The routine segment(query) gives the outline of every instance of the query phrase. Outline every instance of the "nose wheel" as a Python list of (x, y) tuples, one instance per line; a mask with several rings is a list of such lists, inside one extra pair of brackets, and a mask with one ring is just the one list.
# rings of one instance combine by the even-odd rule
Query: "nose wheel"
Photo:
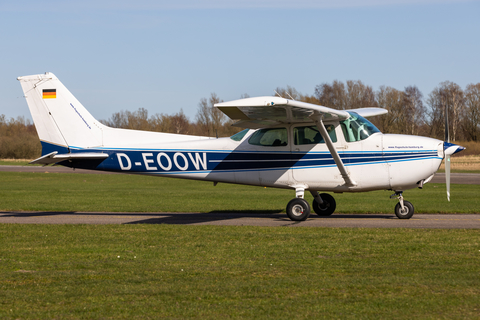
[(286, 211), (287, 215), (291, 220), (296, 221), (304, 221), (309, 217), (310, 213), (310, 206), (308, 202), (302, 198), (295, 198), (290, 201), (287, 206)]
[(291, 220), (296, 221), (304, 221), (309, 217), (311, 209), (309, 203), (304, 199), (304, 195), (305, 187), (303, 186), (296, 186), (295, 188), (296, 194), (296, 198), (292, 199), (287, 205), (286, 210), (287, 215)]
[(413, 204), (408, 201), (404, 200), (402, 192), (397, 192), (391, 196), (389, 197), (391, 198), (395, 198), (399, 200), (399, 202), (395, 207), (395, 215), (400, 219), (409, 219), (413, 216), (414, 212), (414, 208)]

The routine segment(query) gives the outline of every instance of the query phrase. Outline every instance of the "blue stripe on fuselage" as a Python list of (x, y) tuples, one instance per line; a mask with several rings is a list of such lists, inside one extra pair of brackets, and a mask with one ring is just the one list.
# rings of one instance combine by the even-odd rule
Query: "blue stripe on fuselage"
[[(74, 160), (68, 163), (60, 163), (63, 165), (80, 168), (137, 173), (174, 173), (178, 174), (196, 172), (213, 172), (273, 170), (298, 169), (325, 167), (331, 167), (336, 165), (330, 153), (326, 152), (269, 152), (247, 151), (203, 150), (172, 150), (150, 149), (146, 150), (132, 149), (109, 149), (105, 148), (89, 149), (70, 147), (71, 153), (82, 152), (99, 152), (106, 153), (110, 156), (101, 162), (88, 160)], [(372, 164), (384, 162), (415, 161), (414, 160), (438, 158), (436, 150), (416, 152), (339, 152), (340, 156), (346, 166)], [(51, 152), (67, 153), (64, 147), (42, 142), (42, 147)]]

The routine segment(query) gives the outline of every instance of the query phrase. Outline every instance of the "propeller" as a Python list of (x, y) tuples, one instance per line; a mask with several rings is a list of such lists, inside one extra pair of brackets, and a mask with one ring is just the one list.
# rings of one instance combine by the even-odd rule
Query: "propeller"
[(445, 138), (444, 142), (445, 162), (446, 183), (447, 198), (450, 203), (450, 177), (451, 179), (450, 170), (450, 156), (451, 155), (446, 152), (446, 145), (450, 144), (449, 129), (448, 116), (447, 107), (445, 103), (445, 117), (444, 115), (445, 121)]
[(455, 153), (459, 152), (465, 149), (465, 147), (450, 143), (449, 131), (447, 106), (445, 104), (445, 138), (444, 145), (445, 165), (446, 187), (448, 201), (450, 202), (450, 180), (451, 176), (450, 169), (450, 156)]

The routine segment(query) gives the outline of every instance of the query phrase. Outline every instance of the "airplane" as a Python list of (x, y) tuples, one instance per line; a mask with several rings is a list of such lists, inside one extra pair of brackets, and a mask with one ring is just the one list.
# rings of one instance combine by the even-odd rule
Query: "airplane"
[[(231, 137), (219, 138), (143, 131), (107, 127), (94, 118), (53, 73), (48, 73), (18, 77), (20, 82), (42, 146), (42, 156), (30, 163), (48, 165), (61, 165), (66, 167), (209, 181), (215, 183), (228, 183), (290, 189), (295, 191), (295, 198), (288, 202), (286, 209), (287, 216), (294, 221), (304, 221), (309, 217), (311, 209), (320, 216), (328, 216), (334, 213), (337, 203), (330, 193), (359, 192), (378, 190), (393, 190), (392, 198), (398, 199), (394, 212), (399, 219), (410, 219), (414, 213), (414, 206), (403, 198), (403, 191), (415, 188), (421, 188), (431, 180), (445, 157), (447, 169), (447, 194), (449, 202), (450, 156), (464, 148), (449, 142), (448, 134), (445, 141), (419, 136), (392, 134), (383, 134), (366, 118), (387, 113), (384, 108), (363, 108), (347, 110), (339, 110), (276, 96), (255, 97), (219, 103), (213, 105), (235, 121), (234, 126), (246, 128)], [(310, 192), (314, 199), (311, 206), (304, 198), (306, 191)]]

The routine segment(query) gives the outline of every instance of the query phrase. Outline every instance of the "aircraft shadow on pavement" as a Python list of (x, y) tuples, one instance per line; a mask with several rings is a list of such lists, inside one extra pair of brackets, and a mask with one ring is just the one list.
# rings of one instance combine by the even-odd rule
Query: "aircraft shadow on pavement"
[(271, 218), (275, 220), (279, 220), (288, 219), (285, 214), (282, 214), (274, 210), (268, 211), (214, 211), (206, 213), (161, 213), (155, 214), (156, 217), (149, 219), (129, 222), (125, 224), (169, 224), (186, 225), (191, 224), (206, 223), (210, 222), (232, 220), (244, 218)]
[[(282, 213), (277, 210), (266, 210), (264, 211), (213, 211), (206, 213), (166, 213), (110, 212), (52, 212), (48, 211), (42, 212), (10, 212), (8, 211), (0, 212), (0, 223), (2, 217), (28, 218), (66, 215), (79, 216), (85, 216), (85, 220), (77, 223), (85, 224), (91, 223), (93, 224), (98, 223), (98, 218), (119, 217), (125, 216), (135, 221), (122, 222), (125, 224), (161, 224), (184, 225), (214, 222), (219, 221), (225, 221), (246, 218), (255, 218), (270, 219), (274, 221), (281, 221), (292, 222), (296, 224), (301, 222), (295, 222), (290, 220), (285, 213)], [(330, 216), (324, 217), (312, 213), (307, 221), (314, 219), (316, 220), (321, 219), (397, 219), (395, 215), (361, 214), (334, 214)], [(87, 215), (92, 219), (88, 220)]]
[(17, 218), (26, 217), (36, 217), (49, 216), (62, 215), (75, 214), (79, 214), (73, 211), (69, 212), (51, 212), (47, 211), (43, 212), (22, 212), (2, 211), (4, 212), (0, 212), (0, 218), (3, 217), (19, 217)]
[[(275, 221), (281, 221), (290, 222), (294, 224), (301, 223), (303, 221), (292, 221), (287, 217), (285, 213), (280, 213), (277, 211), (249, 212), (251, 211), (214, 211), (207, 213), (163, 213), (155, 214), (157, 217), (149, 219), (130, 222), (125, 224), (176, 224), (183, 225), (203, 223), (240, 219), (243, 218), (258, 218), (271, 219)], [(395, 215), (388, 215), (350, 214), (351, 215), (343, 214), (333, 215), (326, 217), (322, 217), (315, 214), (311, 214), (307, 221), (311, 219), (393, 219), (397, 219)]]

